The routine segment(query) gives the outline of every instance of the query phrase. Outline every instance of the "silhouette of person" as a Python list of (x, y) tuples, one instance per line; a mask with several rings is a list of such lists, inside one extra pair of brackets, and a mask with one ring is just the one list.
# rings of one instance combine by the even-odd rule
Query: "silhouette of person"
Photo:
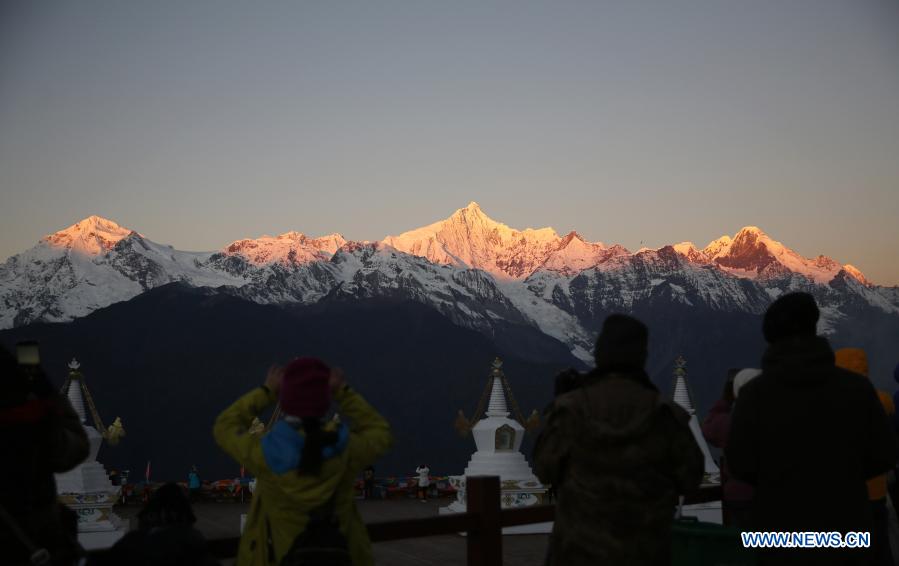
[[(750, 530), (776, 532), (872, 532), (873, 524), (865, 481), (891, 469), (897, 458), (896, 440), (870, 381), (835, 366), (834, 353), (826, 339), (817, 335), (818, 308), (813, 297), (806, 293), (789, 293), (774, 301), (764, 315), (762, 331), (769, 345), (762, 358), (762, 374), (742, 388), (735, 406), (725, 455), (734, 476), (755, 486), (750, 525)], [(836, 560), (841, 564), (870, 564), (873, 560), (867, 549), (768, 549), (760, 556), (764, 564), (829, 564)]]
[(688, 426), (689, 416), (681, 407), (663, 398), (644, 370), (647, 357), (648, 329), (639, 321), (629, 316), (617, 314), (606, 317), (595, 348), (596, 368), (586, 376), (578, 377), (567, 374), (556, 380), (558, 395), (548, 410), (546, 426), (537, 440), (535, 450), (536, 472), (541, 481), (556, 489), (557, 507), (547, 562), (551, 566), (570, 566), (604, 564), (653, 565), (670, 563), (671, 527), (679, 495), (687, 494), (699, 487), (703, 474), (703, 455)]

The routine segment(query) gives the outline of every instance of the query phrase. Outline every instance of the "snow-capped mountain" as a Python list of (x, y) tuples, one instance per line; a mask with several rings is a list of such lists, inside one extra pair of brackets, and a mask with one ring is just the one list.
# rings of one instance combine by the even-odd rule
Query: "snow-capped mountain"
[(235, 241), (214, 252), (183, 252), (155, 242), (112, 221), (93, 216), (42, 239), (36, 246), (7, 260), (0, 268), (0, 329), (40, 321), (56, 322), (70, 320), (176, 280), (197, 287), (214, 287), (262, 304), (305, 304), (385, 298), (411, 300), (431, 306), (457, 324), (494, 336), (507, 324), (526, 324), (564, 343), (580, 359), (589, 361), (593, 335), (607, 312), (636, 311), (648, 304), (666, 304), (724, 312), (760, 314), (776, 296), (795, 289), (814, 292), (822, 307), (822, 331), (837, 332), (844, 319), (862, 307), (899, 317), (899, 291), (871, 284), (858, 269), (821, 256), (808, 260), (755, 227), (742, 228), (733, 238), (725, 235), (701, 249), (690, 241), (632, 253), (620, 245), (587, 242), (575, 232), (560, 236), (551, 228), (517, 230), (489, 218), (474, 201), (442, 221), (376, 242), (349, 242), (338, 234), (315, 238), (296, 232)]
[(116, 302), (130, 299), (151, 288), (175, 281), (184, 281), (196, 286), (217, 286), (241, 282), (227, 274), (206, 269), (203, 264), (211, 254), (176, 251), (172, 247), (154, 243), (136, 232), (103, 218), (93, 216), (41, 239), (36, 246), (7, 260), (0, 268), (0, 327), (20, 326), (37, 321), (59, 322), (71, 320)]
[[(483, 270), (499, 278), (521, 279), (532, 273), (554, 253), (571, 245), (573, 238), (567, 238), (566, 242), (551, 228), (516, 230), (489, 218), (475, 201), (457, 211), (445, 220), (395, 236), (385, 238), (384, 243), (406, 253), (426, 258), (433, 263), (453, 265)], [(580, 258), (599, 253), (606, 247), (601, 243), (588, 244), (578, 237), (577, 242), (583, 245), (575, 252)]]
[[(822, 255), (812, 259), (804, 258), (781, 243), (774, 240), (759, 228), (752, 226), (741, 229), (733, 239), (725, 236), (712, 243), (703, 251), (707, 258), (721, 268), (741, 277), (772, 279), (783, 277), (791, 273), (797, 273), (819, 284), (827, 284), (843, 269), (839, 263)], [(858, 270), (853, 268), (853, 275), (865, 279)]]
[(257, 239), (247, 239), (235, 241), (226, 247), (222, 254), (229, 256), (240, 256), (244, 258), (250, 263), (258, 266), (277, 262), (286, 265), (294, 265), (316, 261), (327, 260), (342, 246), (348, 241), (339, 234), (333, 234), (318, 238), (310, 238), (301, 233), (292, 231), (275, 237), (263, 236)]

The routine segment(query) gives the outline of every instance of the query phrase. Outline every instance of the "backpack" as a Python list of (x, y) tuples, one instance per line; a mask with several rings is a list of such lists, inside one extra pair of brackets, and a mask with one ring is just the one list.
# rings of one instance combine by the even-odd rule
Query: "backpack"
[(352, 566), (353, 562), (349, 552), (347, 540), (339, 528), (339, 522), (334, 512), (336, 491), (325, 504), (318, 508), (311, 511), (309, 515), (309, 520), (304, 531), (297, 535), (287, 553), (281, 561), (280, 566)]

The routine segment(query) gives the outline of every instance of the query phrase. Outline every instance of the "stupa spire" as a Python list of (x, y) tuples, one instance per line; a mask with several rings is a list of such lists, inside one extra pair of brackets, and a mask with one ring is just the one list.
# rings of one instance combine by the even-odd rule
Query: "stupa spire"
[[(55, 476), (59, 499), (76, 512), (78, 519), (78, 540), (85, 549), (109, 548), (128, 531), (127, 526), (111, 509), (118, 498), (120, 488), (112, 485), (102, 464), (96, 460), (103, 438), (115, 445), (125, 433), (120, 419), (116, 419), (111, 428), (104, 428), (80, 369), (81, 365), (74, 357), (68, 365), (69, 374), (60, 392), (67, 397), (80, 419), (90, 446), (88, 458), (76, 467)], [(94, 425), (87, 419), (89, 415)]]
[(487, 410), (485, 415), (489, 417), (507, 417), (510, 413), (508, 409), (503, 382), (502, 365), (502, 361), (497, 357), (492, 364), (492, 389)]
[(92, 396), (84, 380), (83, 375), (80, 371), (81, 364), (74, 358), (68, 363), (69, 374), (61, 389), (61, 394), (67, 397), (79, 417), (82, 424), (88, 427), (88, 416), (90, 416), (94, 427), (111, 445), (115, 445), (126, 435), (119, 416), (109, 428), (105, 427), (94, 404)]
[(86, 412), (84, 397), (82, 392), (81, 373), (79, 372), (80, 364), (74, 357), (68, 365), (69, 370), (69, 379), (66, 381), (64, 394), (68, 399), (79, 417), (83, 425), (87, 420), (87, 410)]
[(673, 396), (673, 400), (690, 414), (691, 416), (695, 414), (695, 407), (686, 377), (686, 361), (681, 355), (675, 361)]

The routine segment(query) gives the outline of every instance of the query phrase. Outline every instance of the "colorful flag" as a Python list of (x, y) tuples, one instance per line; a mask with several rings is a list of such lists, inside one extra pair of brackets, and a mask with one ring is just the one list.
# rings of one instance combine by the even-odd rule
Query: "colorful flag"
[(150, 480), (151, 470), (151, 464), (149, 460), (148, 460), (145, 472), (145, 480), (148, 484)]
[(245, 467), (242, 465), (241, 464), (240, 471), (240, 477), (243, 478), (244, 478), (245, 474)]

